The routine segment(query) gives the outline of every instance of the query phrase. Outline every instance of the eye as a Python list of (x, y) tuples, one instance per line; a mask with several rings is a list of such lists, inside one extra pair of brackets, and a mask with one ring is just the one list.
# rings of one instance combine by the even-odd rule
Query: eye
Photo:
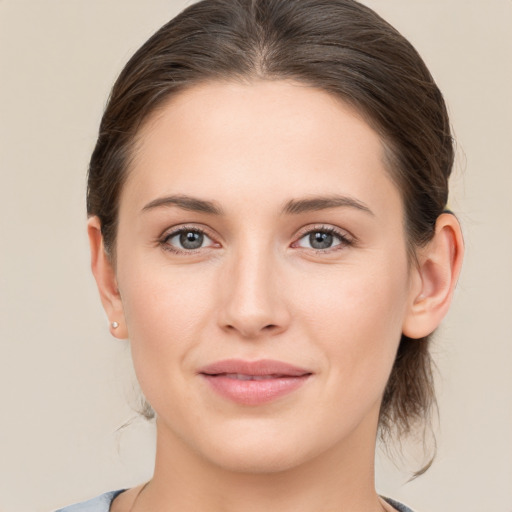
[(212, 246), (215, 244), (213, 241), (204, 231), (197, 228), (181, 228), (165, 235), (161, 241), (162, 246), (167, 250), (178, 253), (183, 253), (196, 251), (203, 248)]
[(325, 251), (339, 246), (339, 248), (352, 244), (352, 240), (345, 235), (333, 228), (323, 227), (314, 230), (310, 230), (303, 235), (294, 245), (299, 247), (311, 249), (318, 251)]

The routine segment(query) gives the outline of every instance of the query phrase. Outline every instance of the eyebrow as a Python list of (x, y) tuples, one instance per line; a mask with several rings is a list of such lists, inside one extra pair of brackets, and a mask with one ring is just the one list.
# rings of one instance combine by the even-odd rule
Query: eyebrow
[(340, 195), (331, 195), (327, 196), (315, 196), (308, 198), (297, 200), (291, 200), (286, 203), (283, 209), (283, 213), (290, 214), (299, 214), (307, 212), (316, 211), (332, 208), (341, 207), (347, 207), (354, 208), (367, 213), (373, 216), (374, 214), (366, 204), (352, 197)]
[[(302, 199), (293, 199), (285, 203), (281, 213), (292, 215), (340, 207), (350, 207), (367, 213), (373, 216), (374, 214), (366, 204), (352, 197), (340, 195), (330, 195), (328, 196), (315, 196)], [(186, 195), (172, 195), (153, 200), (144, 206), (142, 210), (144, 212), (157, 208), (162, 207), (176, 206), (185, 210), (198, 212), (221, 216), (225, 214), (223, 210), (216, 202), (201, 199)]]
[(177, 206), (185, 210), (193, 211), (217, 215), (223, 215), (224, 213), (221, 207), (214, 202), (201, 199), (185, 195), (174, 195), (155, 199), (144, 206), (142, 210), (143, 212), (164, 206)]

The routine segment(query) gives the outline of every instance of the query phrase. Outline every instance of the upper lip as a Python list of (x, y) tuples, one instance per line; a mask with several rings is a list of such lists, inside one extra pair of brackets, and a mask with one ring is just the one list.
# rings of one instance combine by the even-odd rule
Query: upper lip
[(280, 361), (268, 359), (263, 359), (255, 361), (248, 361), (237, 359), (228, 359), (215, 362), (200, 368), (198, 373), (210, 375), (229, 374), (237, 374), (257, 376), (273, 375), (278, 376), (286, 376), (297, 377), (311, 374), (312, 372), (306, 369), (302, 368)]

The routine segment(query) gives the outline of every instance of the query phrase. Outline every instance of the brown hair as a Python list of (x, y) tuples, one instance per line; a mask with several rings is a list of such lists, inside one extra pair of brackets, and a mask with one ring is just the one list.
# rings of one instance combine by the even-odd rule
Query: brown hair
[[(408, 41), (373, 11), (353, 0), (204, 0), (189, 7), (154, 34), (130, 59), (114, 85), (101, 124), (98, 140), (90, 162), (87, 197), (87, 214), (99, 216), (106, 249), (114, 259), (119, 196), (127, 175), (134, 140), (141, 125), (153, 111), (172, 95), (197, 83), (212, 80), (289, 79), (302, 82), (333, 94), (356, 108), (381, 136), (386, 150), (389, 172), (402, 194), (410, 253), (433, 237), (436, 220), (447, 204), (448, 182), (454, 157), (448, 117), (443, 97), (421, 58)], [(409, 433), (413, 427), (424, 424), (435, 402), (429, 339), (411, 340), (403, 336), (383, 398), (380, 417), (380, 435)]]

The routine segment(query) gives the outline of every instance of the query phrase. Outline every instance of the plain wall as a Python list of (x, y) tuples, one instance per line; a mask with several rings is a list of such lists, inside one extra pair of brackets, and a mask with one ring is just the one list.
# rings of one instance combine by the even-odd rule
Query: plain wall
[[(133, 485), (152, 475), (153, 427), (139, 420), (118, 432), (118, 428), (135, 415), (129, 403), (135, 394), (127, 344), (111, 338), (90, 271), (85, 226), (85, 172), (109, 89), (127, 59), (155, 30), (189, 3), (182, 0), (0, 0), (0, 323), (0, 512), (45, 512), (108, 490)], [(365, 1), (407, 36), (423, 56), (447, 99), (458, 144), (458, 155), (450, 203), (463, 225), (468, 253), (452, 310), (437, 335), (434, 350), (440, 374), (438, 381), (441, 424), (438, 433), (439, 454), (429, 473), (406, 485), (407, 475), (382, 458), (378, 464), (378, 491), (404, 501), (419, 511), (453, 512), (512, 511), (512, 132), (512, 2), (508, 0), (371, 0)]]

